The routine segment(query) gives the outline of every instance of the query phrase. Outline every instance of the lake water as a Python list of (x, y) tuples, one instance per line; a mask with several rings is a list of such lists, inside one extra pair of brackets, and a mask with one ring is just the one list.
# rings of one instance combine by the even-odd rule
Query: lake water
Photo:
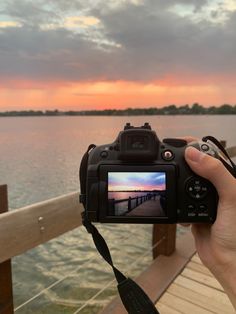
[(130, 192), (132, 191), (124, 192), (119, 192), (113, 191), (115, 192), (109, 192), (108, 194), (108, 198), (111, 199), (120, 200), (124, 199), (128, 199), (129, 197), (134, 198), (145, 195), (148, 193), (146, 192)]
[[(12, 210), (30, 204), (74, 191), (79, 189), (79, 166), (81, 158), (89, 143), (94, 143), (98, 145), (112, 142), (127, 121), (139, 126), (145, 122), (149, 122), (160, 138), (190, 135), (201, 137), (205, 135), (212, 135), (219, 139), (227, 140), (228, 146), (236, 145), (236, 116), (138, 116), (136, 117), (52, 117), (0, 118), (0, 184), (8, 184), (9, 194), (9, 205)], [(97, 254), (89, 235), (82, 228), (78, 228), (33, 250), (13, 259), (13, 271), (15, 306), (17, 307), (50, 285), (58, 281), (57, 285), (47, 290), (37, 298), (18, 309), (15, 313), (56, 313), (97, 313), (115, 293), (115, 287), (110, 269)], [(108, 225), (99, 227), (110, 245), (115, 262), (120, 267), (125, 268), (130, 276), (136, 276), (152, 261), (151, 246), (151, 225)], [(104, 286), (108, 286), (106, 290), (99, 292)]]

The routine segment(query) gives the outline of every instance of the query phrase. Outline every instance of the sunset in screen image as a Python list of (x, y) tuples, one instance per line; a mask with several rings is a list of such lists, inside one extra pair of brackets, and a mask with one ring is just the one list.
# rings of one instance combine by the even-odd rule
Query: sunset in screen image
[(15, 110), (80, 110), (161, 107), (173, 104), (177, 106), (198, 102), (204, 106), (219, 106), (223, 104), (235, 104), (236, 76), (236, 60), (235, 56), (236, 42), (236, 1), (232, 0), (199, 1), (123, 0), (102, 1), (98, 0), (91, 1), (41, 0), (32, 1), (2, 0), (0, 6), (0, 111)]
[(166, 189), (166, 177), (165, 173), (161, 172), (136, 172), (138, 173), (130, 172), (109, 172), (108, 175), (108, 192), (119, 191), (158, 191), (162, 191)]

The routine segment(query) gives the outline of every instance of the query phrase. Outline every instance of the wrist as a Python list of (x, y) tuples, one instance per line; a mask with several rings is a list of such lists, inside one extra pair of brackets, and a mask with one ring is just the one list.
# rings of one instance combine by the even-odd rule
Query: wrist
[(221, 266), (215, 267), (212, 269), (210, 269), (211, 271), (222, 286), (223, 287), (231, 302), (235, 309), (236, 311), (236, 267), (235, 262), (231, 264), (233, 265)]

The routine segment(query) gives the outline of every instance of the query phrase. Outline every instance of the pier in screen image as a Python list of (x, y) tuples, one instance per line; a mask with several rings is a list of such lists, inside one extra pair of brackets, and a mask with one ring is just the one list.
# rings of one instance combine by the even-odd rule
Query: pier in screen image
[(162, 217), (166, 216), (166, 172), (108, 172), (108, 216), (133, 216), (138, 217), (142, 216), (149, 217)]

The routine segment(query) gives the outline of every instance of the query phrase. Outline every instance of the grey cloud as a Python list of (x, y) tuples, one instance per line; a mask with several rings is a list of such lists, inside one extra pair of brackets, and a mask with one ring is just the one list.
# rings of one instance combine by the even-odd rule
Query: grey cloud
[(9, 0), (2, 2), (0, 5), (1, 10), (0, 13), (9, 16), (25, 25), (29, 25), (34, 26), (40, 23), (45, 22), (52, 20), (56, 20), (57, 16), (54, 11), (46, 9), (42, 4), (42, 1), (38, 1), (37, 3), (32, 1), (22, 0), (18, 1), (14, 0)]
[[(160, 7), (165, 8), (171, 7), (175, 5), (183, 5), (192, 6), (197, 10), (201, 9), (202, 7), (208, 3), (208, 0), (164, 0), (166, 1), (158, 0), (147, 0), (149, 6), (153, 8), (153, 7), (160, 8)], [(146, 1), (145, 2), (146, 4)]]
[[(230, 18), (224, 26), (205, 22), (198, 24), (170, 12), (168, 8), (177, 3), (191, 3), (198, 10), (203, 10), (206, 1), (146, 0), (144, 4), (134, 5), (129, 2), (105, 11), (101, 1), (94, 1), (92, 7), (86, 7), (83, 1), (73, 1), (69, 4), (66, 0), (47, 1), (47, 10), (44, 5), (46, 1), (42, 0), (28, 6), (29, 1), (24, 0), (20, 3), (12, 0), (7, 2), (8, 14), (25, 21), (22, 28), (8, 28), (0, 31), (0, 61), (1, 75), (5, 77), (21, 77), (34, 80), (117, 80), (150, 81), (162, 78), (172, 74), (187, 82), (190, 75), (194, 74), (204, 77), (218, 75), (226, 76), (234, 74), (236, 69), (236, 35), (234, 31), (236, 22), (236, 13), (230, 13)], [(64, 9), (68, 12), (85, 12), (89, 15), (93, 15), (101, 20), (101, 27), (90, 32), (88, 30), (77, 34), (63, 28), (48, 31), (44, 31), (39, 28), (40, 23), (58, 18)], [(52, 14), (48, 8), (54, 8)], [(110, 44), (114, 42), (117, 46)]]
[(87, 80), (92, 78), (102, 76), (102, 65), (99, 60), (104, 59), (104, 52), (100, 50), (96, 49), (96, 45), (79, 36), (73, 35), (68, 31), (62, 29), (58, 30), (43, 32), (38, 29), (33, 29), (16, 28), (7, 30), (4, 34), (0, 34), (1, 50), (0, 65), (2, 77), (13, 77), (43, 80)]
[(234, 32), (231, 24), (235, 21), (235, 14), (231, 14), (231, 18), (224, 27), (205, 22), (196, 24), (186, 18), (182, 18), (170, 12), (157, 10), (153, 10), (153, 7), (144, 6), (140, 7), (126, 8), (117, 12), (101, 16), (98, 11), (96, 13), (103, 22), (106, 28), (108, 36), (122, 45), (123, 49), (118, 63), (123, 65), (123, 71), (128, 79), (151, 80), (160, 77), (164, 77), (166, 73), (170, 73), (177, 74), (181, 77), (189, 73), (197, 73), (201, 75), (211, 75), (229, 73), (234, 73), (236, 68), (235, 52), (236, 44), (236, 33)]

